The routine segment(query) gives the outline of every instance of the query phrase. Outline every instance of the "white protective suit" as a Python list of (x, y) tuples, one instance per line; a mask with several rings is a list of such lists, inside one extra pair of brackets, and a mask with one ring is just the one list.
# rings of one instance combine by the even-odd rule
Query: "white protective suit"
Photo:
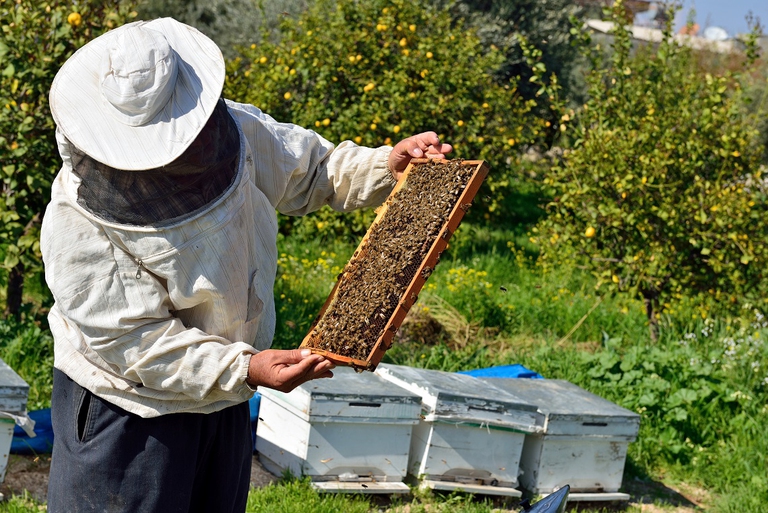
[(232, 184), (222, 196), (201, 211), (162, 227), (139, 227), (105, 222), (77, 203), (79, 179), (72, 171), (68, 141), (57, 133), (63, 165), (53, 184), (51, 201), (44, 216), (41, 241), (46, 279), (56, 301), (48, 317), (55, 342), (55, 367), (98, 396), (144, 418), (179, 412), (212, 412), (249, 399), (253, 392), (245, 383), (250, 355), (271, 345), (275, 324), (273, 290), (277, 261), (277, 212), (299, 216), (328, 204), (339, 212), (381, 204), (396, 183), (386, 165), (391, 147), (364, 148), (347, 141), (335, 147), (316, 133), (290, 124), (279, 123), (253, 106), (226, 102), (240, 132), (239, 170)]

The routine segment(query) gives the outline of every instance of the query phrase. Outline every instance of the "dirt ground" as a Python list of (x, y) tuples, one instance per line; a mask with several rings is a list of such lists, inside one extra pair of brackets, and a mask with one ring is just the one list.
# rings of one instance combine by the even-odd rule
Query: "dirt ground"
[[(643, 481), (635, 479), (625, 483), (625, 492), (631, 494), (629, 504), (621, 504), (634, 512), (639, 509), (642, 513), (694, 513), (706, 511), (711, 498), (705, 490), (683, 484), (672, 487), (656, 481)], [(4, 482), (0, 486), (0, 492), (6, 497), (26, 494), (39, 501), (45, 501), (50, 463), (50, 455), (36, 457), (11, 454), (9, 458), (8, 466)], [(251, 484), (255, 487), (262, 487), (279, 479), (263, 468), (254, 455), (251, 477)], [(606, 506), (598, 504), (583, 505), (584, 506)], [(617, 510), (624, 509), (617, 506)]]

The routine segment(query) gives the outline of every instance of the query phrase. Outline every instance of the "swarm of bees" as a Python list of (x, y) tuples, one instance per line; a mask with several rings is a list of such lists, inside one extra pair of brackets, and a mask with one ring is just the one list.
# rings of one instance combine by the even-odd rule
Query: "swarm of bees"
[(429, 161), (413, 166), (406, 177), (406, 181), (388, 200), (382, 213), (370, 228), (364, 241), (342, 271), (329, 302), (316, 320), (302, 347), (314, 348), (359, 360), (366, 360), (384, 331), (412, 281), (419, 275), (426, 280), (434, 269), (422, 266), (438, 236), (445, 240), (451, 235), (445, 226), (461, 195), (476, 170), (474, 166), (466, 165), (460, 160), (445, 161)]

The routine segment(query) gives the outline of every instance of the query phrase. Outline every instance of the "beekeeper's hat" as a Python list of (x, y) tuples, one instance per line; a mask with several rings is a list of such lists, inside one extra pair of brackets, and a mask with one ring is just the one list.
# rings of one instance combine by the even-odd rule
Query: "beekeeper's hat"
[(70, 142), (92, 158), (111, 167), (123, 170), (144, 170), (164, 166), (180, 156), (195, 139), (213, 111), (222, 91), (225, 74), (224, 60), (220, 50), (214, 42), (197, 30), (170, 18), (161, 18), (149, 22), (141, 21), (131, 23), (108, 32), (88, 43), (67, 60), (55, 77), (50, 94), (50, 107), (56, 124)]

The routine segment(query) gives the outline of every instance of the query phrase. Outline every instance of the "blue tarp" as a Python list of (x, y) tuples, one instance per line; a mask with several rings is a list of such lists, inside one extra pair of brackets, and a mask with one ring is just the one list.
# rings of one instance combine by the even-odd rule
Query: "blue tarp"
[(253, 443), (253, 451), (255, 452), (256, 435), (256, 431), (258, 419), (258, 415), (260, 404), (261, 396), (257, 391), (249, 401), (250, 417), (251, 427), (251, 431)]
[(33, 455), (50, 453), (53, 446), (53, 431), (51, 423), (51, 413), (50, 408), (28, 412), (28, 416), (35, 421), (34, 431), (36, 435), (35, 437), (29, 437), (20, 426), (15, 426), (10, 452), (14, 454), (29, 454)]
[(543, 379), (545, 378), (538, 373), (528, 369), (522, 365), (518, 364), (513, 364), (511, 365), (500, 366), (457, 372), (461, 374), (466, 374), (478, 378), (520, 378)]

